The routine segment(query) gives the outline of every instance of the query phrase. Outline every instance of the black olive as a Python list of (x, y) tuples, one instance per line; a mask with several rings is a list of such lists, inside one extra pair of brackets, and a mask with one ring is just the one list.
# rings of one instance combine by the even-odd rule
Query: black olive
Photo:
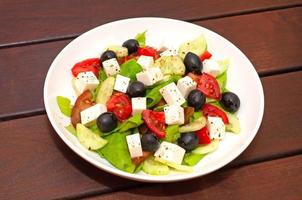
[(97, 119), (97, 125), (99, 129), (103, 132), (109, 132), (113, 130), (117, 127), (118, 121), (114, 113), (108, 112), (104, 112), (106, 113), (102, 113)]
[(103, 62), (110, 59), (115, 58), (117, 58), (117, 56), (115, 52), (110, 50), (106, 50), (108, 51), (103, 52), (100, 58), (101, 62)]
[(142, 82), (138, 81), (132, 81), (134, 82), (130, 83), (129, 88), (128, 86), (127, 93), (130, 95), (128, 96), (135, 97), (141, 97), (145, 96), (146, 89), (144, 84)]
[(143, 134), (141, 139), (142, 149), (145, 151), (154, 152), (159, 148), (160, 144), (158, 138), (153, 134), (149, 132), (144, 134)]
[(196, 148), (198, 145), (199, 140), (197, 136), (194, 132), (188, 132), (186, 133), (182, 133), (180, 138), (178, 140), (178, 145), (183, 148), (187, 151), (190, 151)]
[(240, 101), (239, 97), (235, 94), (231, 92), (224, 92), (226, 93), (222, 93), (222, 99), (221, 97), (220, 103), (225, 110), (232, 113), (237, 112), (240, 106)]
[(202, 72), (203, 66), (203, 65), (199, 57), (195, 54), (191, 52), (188, 52), (185, 57), (184, 59), (184, 63), (187, 71), (190, 72), (194, 72), (200, 74)]
[(188, 100), (188, 104), (193, 107), (196, 109), (194, 110), (200, 110), (205, 103), (206, 102), (206, 98), (205, 96), (200, 90), (196, 89), (194, 90), (192, 90), (189, 94), (187, 100)]
[(137, 52), (138, 48), (139, 48), (139, 44), (137, 40), (133, 39), (128, 39), (130, 40), (125, 41), (122, 46), (127, 48), (128, 50), (128, 54), (131, 54)]

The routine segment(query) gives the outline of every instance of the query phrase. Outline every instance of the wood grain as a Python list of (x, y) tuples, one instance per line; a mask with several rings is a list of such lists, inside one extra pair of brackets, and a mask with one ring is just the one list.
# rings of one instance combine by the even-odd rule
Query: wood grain
[[(57, 135), (52, 128), (45, 115), (38, 116), (9, 121), (0, 123), (0, 127), (2, 138), (0, 141), (0, 199), (38, 199), (72, 197), (77, 197), (86, 195), (99, 194), (119, 189), (124, 189), (130, 186), (138, 185), (138, 183), (123, 179), (117, 177), (101, 171), (89, 164), (79, 157), (68, 148)], [(230, 166), (246, 164), (272, 158), (276, 158), (301, 152), (302, 148), (302, 137), (301, 133), (302, 127), (300, 113), (302, 113), (302, 106), (297, 106), (302, 100), (302, 91), (292, 86), (297, 86), (302, 85), (302, 72), (298, 72), (264, 78), (262, 80), (264, 86), (266, 102), (265, 113), (261, 128), (252, 143), (243, 154), (230, 164)], [(254, 186), (251, 181), (259, 180), (269, 191), (277, 185), (270, 185), (266, 182), (262, 182), (261, 177), (267, 177), (275, 181), (278, 177), (274, 175), (263, 176), (269, 171), (278, 168), (279, 164), (277, 163), (260, 174), (255, 175), (252, 172), (254, 168), (249, 168), (251, 179), (246, 178), (242, 179), (240, 173), (234, 184), (228, 187), (229, 180), (223, 185), (231, 191), (234, 190), (250, 191), (247, 187), (243, 187), (245, 183), (253, 188), (258, 189), (258, 185)], [(201, 192), (203, 187), (210, 189), (224, 180), (226, 176), (215, 173), (209, 179), (199, 178), (189, 183), (197, 183), (189, 185)], [(289, 185), (293, 187), (294, 179), (286, 180), (294, 174), (299, 175), (296, 171), (296, 167), (302, 167), (295, 162), (288, 168), (288, 172), (278, 171), (270, 172), (280, 174), (279, 178), (289, 181)], [(282, 91), (283, 100), (280, 100), (280, 91)], [(290, 195), (296, 194), (293, 188)], [(212, 180), (208, 185), (206, 180)], [(237, 173), (236, 170), (229, 174)], [(177, 188), (181, 188), (179, 183)], [(243, 184), (242, 188), (238, 184)], [(286, 187), (282, 185), (278, 188)]]
[(226, 171), (221, 171), (214, 174), (208, 175), (202, 178), (184, 182), (169, 184), (160, 184), (113, 193), (111, 194), (88, 198), (90, 200), (96, 200), (100, 199), (105, 200), (151, 200), (155, 199), (159, 200), (172, 199), (178, 200), (189, 199), (201, 199), (205, 200), (222, 199), (232, 199), (249, 200), (253, 199), (262, 200), (272, 199), (281, 200), (297, 200), (301, 199), (302, 193), (301, 183), (302, 177), (301, 171), (302, 167), (302, 155), (297, 156), (248, 166)]
[(101, 1), (95, 0), (89, 0), (85, 1), (79, 0), (75, 0), (68, 3), (58, 0), (47, 1), (45, 0), (30, 0), (26, 1), (22, 0), (1, 0), (0, 5), (1, 20), (0, 21), (0, 45), (35, 40), (47, 39), (56, 37), (60, 37), (64, 35), (72, 35), (81, 33), (101, 24), (112, 21), (124, 18), (148, 16), (156, 16), (183, 19), (184, 20), (190, 20), (198, 18), (204, 18), (227, 15), (231, 13), (243, 13), (247, 11), (253, 11), (271, 9), (301, 4), (301, 0), (285, 0), (281, 1), (269, 0), (264, 1), (260, 0), (248, 1), (250, 0), (234, 0), (227, 2), (224, 0), (209, 1), (205, 0), (194, 0), (186, 1), (178, 0), (174, 1), (170, 0), (163, 1), (159, 0), (147, 1), (142, 2), (137, 0), (118, 0), (113, 4), (111, 0), (105, 0)]
[[(302, 37), (300, 37), (302, 30), (302, 8), (292, 8), (292, 9), (247, 15), (197, 22), (195, 23), (208, 27), (224, 36), (234, 42), (251, 60), (254, 64), (256, 69), (259, 73), (268, 72), (276, 70), (286, 70), (291, 67), (301, 65), (302, 61), (302, 57), (300, 48), (302, 45)], [(44, 109), (42, 95), (42, 90), (47, 71), (52, 61), (58, 52), (70, 41), (66, 41), (54, 42), (0, 50), (0, 60), (1, 64), (0, 71), (1, 76), (0, 83), (0, 91), (6, 91), (6, 94), (0, 98), (0, 119), (6, 116), (17, 114), (24, 112), (30, 112)]]

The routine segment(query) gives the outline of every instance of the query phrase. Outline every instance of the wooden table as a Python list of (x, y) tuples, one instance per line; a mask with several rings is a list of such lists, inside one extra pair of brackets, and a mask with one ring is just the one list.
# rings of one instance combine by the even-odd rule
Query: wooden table
[[(302, 0), (234, 0), (230, 1), (220, 0), (209, 1), (187, 0), (144, 1), (132, 0), (102, 0), (76, 0), (67, 2), (58, 0), (47, 1), (27, 0), (0, 0), (0, 130), (1, 134), (0, 145), (0, 199), (76, 199), (80, 198), (97, 199), (200, 199), (302, 199), (302, 104)], [(96, 26), (118, 19), (140, 16), (156, 16), (180, 19), (204, 26), (222, 35), (234, 43), (250, 58), (261, 78), (265, 95), (265, 113), (261, 127), (256, 137), (247, 150), (227, 166), (210, 175), (183, 182), (167, 184), (149, 184), (130, 181), (104, 172), (94, 167), (72, 152), (55, 133), (49, 122), (44, 109), (42, 94), (43, 83), (51, 62), (63, 47), (80, 34)]]

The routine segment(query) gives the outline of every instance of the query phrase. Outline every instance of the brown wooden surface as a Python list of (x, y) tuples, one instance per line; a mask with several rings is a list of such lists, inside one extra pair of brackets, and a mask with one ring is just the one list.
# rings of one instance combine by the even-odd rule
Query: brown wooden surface
[(192, 0), (188, 1), (178, 0), (167, 0), (163, 1), (159, 0), (148, 1), (130, 0), (118, 0), (113, 2), (110, 0), (91, 0), (87, 1), (79, 0), (74, 0), (69, 2), (58, 0), (47, 1), (37, 0), (1, 0), (0, 5), (1, 20), (0, 21), (0, 45), (11, 43), (16, 43), (31, 40), (47, 39), (55, 37), (60, 37), (64, 35), (72, 35), (81, 33), (87, 30), (104, 23), (123, 18), (147, 16), (157, 16), (175, 18), (187, 20), (212, 17), (237, 13), (243, 13), (249, 11), (253, 11), (280, 8), (287, 6), (302, 4), (301, 0), (284, 0), (280, 1), (272, 0), (255, 0), (251, 1), (247, 0), (217, 0), (213, 1), (203, 0)]
[[(46, 116), (42, 115), (0, 123), (0, 130), (5, 130), (0, 141), (0, 153), (2, 169), (6, 169), (0, 171), (0, 191), (3, 191), (0, 196), (12, 199), (41, 199), (46, 196), (50, 198), (68, 197), (103, 193), (118, 189), (123, 189), (138, 183), (123, 179), (109, 174), (95, 168), (80, 158), (67, 147), (56, 134), (49, 123)], [(266, 103), (264, 119), (260, 130), (252, 143), (245, 152), (234, 161), (230, 163), (228, 167), (257, 162), (272, 158), (276, 158), (294, 154), (302, 151), (302, 137), (301, 133), (302, 127), (301, 118), (299, 117), (302, 112), (302, 107), (297, 106), (297, 102), (302, 102), (302, 90), (298, 90), (290, 85), (302, 85), (302, 72), (262, 78), (265, 93)], [(284, 96), (292, 98), (286, 98), (282, 101), (276, 101), (280, 96), (279, 90), (282, 91)], [(199, 178), (197, 182), (202, 180), (204, 178)]]
[[(200, 25), (204, 26), (216, 31), (230, 40), (241, 49), (249, 57), (259, 73), (265, 73), (278, 70), (284, 70), (298, 66), (302, 67), (302, 51), (301, 53), (302, 39), (301, 35), (302, 31), (302, 7), (283, 10), (254, 14), (245, 15), (195, 22)], [(45, 76), (52, 61), (58, 53), (70, 40), (64, 41), (4, 49), (0, 50), (0, 58), (1, 62), (0, 74), (3, 75), (0, 81), (0, 90), (5, 91), (10, 95), (4, 95), (0, 100), (0, 118), (9, 115), (26, 112), (26, 113), (38, 110), (44, 110), (42, 94)]]
[(188, 199), (202, 199), (206, 200), (221, 199), (232, 199), (245, 200), (249, 199), (266, 200), (270, 199), (295, 200), (299, 200), (302, 198), (296, 194), (302, 194), (302, 187), (300, 186), (302, 178), (302, 157), (300, 154), (299, 156), (291, 157), (259, 164), (251, 165), (227, 171), (222, 171), (197, 179), (180, 183), (166, 184), (161, 184), (128, 190), (123, 191), (98, 197), (88, 198), (86, 199), (95, 200), (99, 199), (106, 200), (134, 200), (173, 199), (177, 200)]

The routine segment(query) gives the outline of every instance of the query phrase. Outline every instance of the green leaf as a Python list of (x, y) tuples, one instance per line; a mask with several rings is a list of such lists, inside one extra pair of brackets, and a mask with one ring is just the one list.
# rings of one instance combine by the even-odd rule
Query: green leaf
[(195, 111), (193, 115), (190, 119), (190, 122), (193, 122), (197, 119), (203, 116), (204, 115), (200, 112), (202, 111), (196, 111), (196, 113)]
[(98, 78), (100, 82), (101, 82), (107, 79), (107, 76), (104, 70), (105, 69), (100, 69), (99, 72)]
[(176, 141), (178, 141), (176, 140), (180, 137), (179, 126), (180, 125), (169, 125), (166, 129), (166, 135), (164, 139), (164, 140), (168, 142), (172, 142), (172, 143)]
[(72, 108), (71, 106), (71, 102), (68, 98), (60, 96), (57, 96), (56, 101), (57, 99), (57, 103), (61, 112), (68, 117), (72, 116), (71, 115)]
[(225, 90), (225, 88), (227, 81), (227, 71), (226, 71), (217, 77), (216, 78), (217, 81), (219, 85), (221, 93), (222, 92), (226, 91)]
[(147, 31), (143, 31), (145, 32), (139, 33), (135, 36), (135, 38), (138, 42), (140, 47), (144, 47), (146, 42), (146, 38), (145, 35)]
[(197, 164), (205, 155), (206, 154), (200, 154), (186, 153), (183, 160), (183, 164), (190, 166), (193, 166)]
[(67, 131), (68, 131), (74, 135), (77, 136), (76, 130), (71, 123), (70, 125), (69, 125), (65, 127)]
[(158, 106), (153, 109), (155, 111), (162, 111), (165, 109), (163, 108), (169, 105), (166, 104), (164, 105)]
[(141, 125), (143, 122), (141, 115), (142, 114), (137, 114), (133, 116), (120, 125), (119, 131), (122, 132), (128, 131), (130, 129), (135, 128)]
[(143, 167), (144, 163), (143, 161), (141, 164), (137, 166), (134, 172), (135, 173), (137, 173), (141, 171)]
[(142, 71), (142, 67), (137, 63), (135, 59), (132, 59), (122, 64), (120, 68), (121, 68), (120, 73), (120, 75), (130, 78), (132, 80), (136, 80), (136, 74)]
[(105, 138), (108, 142), (102, 149), (96, 151), (101, 155), (99, 156), (102, 156), (109, 162), (114, 166), (119, 169), (126, 172), (132, 173), (135, 171), (136, 167), (133, 163), (131, 159), (126, 140), (126, 136), (130, 133), (126, 132), (120, 133), (121, 132), (117, 132), (110, 135)]

